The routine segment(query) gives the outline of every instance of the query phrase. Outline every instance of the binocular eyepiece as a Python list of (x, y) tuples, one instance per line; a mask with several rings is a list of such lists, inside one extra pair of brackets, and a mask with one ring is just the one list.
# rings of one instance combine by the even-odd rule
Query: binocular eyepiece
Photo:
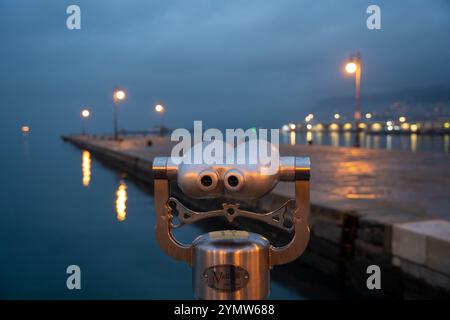
[(259, 198), (270, 192), (277, 184), (280, 181), (309, 180), (309, 158), (297, 157), (280, 157), (278, 166), (271, 169), (266, 166), (259, 164), (225, 164), (221, 165), (193, 164), (187, 164), (172, 158), (156, 158), (154, 164), (154, 170), (159, 170), (156, 168), (166, 168), (165, 171), (160, 170), (159, 175), (170, 180), (176, 180), (179, 187), (184, 194), (192, 198), (201, 199), (222, 197), (240, 199), (254, 199)]

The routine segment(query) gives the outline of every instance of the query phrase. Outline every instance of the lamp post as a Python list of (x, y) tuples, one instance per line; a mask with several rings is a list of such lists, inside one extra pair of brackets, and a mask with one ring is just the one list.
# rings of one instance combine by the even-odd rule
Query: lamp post
[(116, 87), (113, 91), (114, 109), (114, 117), (113, 121), (114, 135), (114, 139), (118, 141), (118, 103), (126, 98), (126, 94), (124, 89), (120, 89)]
[(161, 115), (160, 124), (160, 134), (162, 137), (163, 133), (163, 120), (165, 109), (163, 105), (162, 104), (159, 104), (155, 105), (155, 111)]
[(355, 110), (354, 114), (355, 136), (355, 142), (354, 147), (360, 147), (359, 134), (360, 130), (359, 125), (361, 118), (360, 92), (361, 76), (361, 60), (360, 53), (358, 52), (350, 58), (345, 67), (346, 72), (350, 74), (355, 74)]
[(82, 134), (83, 136), (86, 135), (85, 124), (86, 120), (88, 119), (90, 115), (90, 111), (88, 109), (84, 109), (81, 111), (82, 123)]

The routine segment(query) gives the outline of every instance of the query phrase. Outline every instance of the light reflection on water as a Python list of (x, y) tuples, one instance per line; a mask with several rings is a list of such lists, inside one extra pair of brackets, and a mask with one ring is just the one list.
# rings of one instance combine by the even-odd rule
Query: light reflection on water
[[(427, 152), (450, 153), (450, 134), (440, 135), (420, 135), (413, 133), (409, 135), (392, 135), (388, 134), (384, 135), (366, 134), (363, 131), (360, 136), (361, 147), (374, 149), (401, 150), (416, 152)], [(354, 133), (348, 132), (341, 132), (333, 131), (327, 132), (315, 131), (309, 132), (289, 132), (280, 135), (281, 143), (293, 145), (303, 145), (312, 143), (314, 145), (328, 145), (336, 147), (349, 147), (353, 146), (354, 140)]]
[(88, 187), (91, 179), (91, 155), (89, 151), (85, 150), (82, 153), (82, 183), (84, 187)]
[(126, 218), (126, 203), (128, 198), (127, 197), (127, 188), (125, 183), (122, 179), (116, 192), (116, 210), (117, 220), (121, 222), (125, 220)]

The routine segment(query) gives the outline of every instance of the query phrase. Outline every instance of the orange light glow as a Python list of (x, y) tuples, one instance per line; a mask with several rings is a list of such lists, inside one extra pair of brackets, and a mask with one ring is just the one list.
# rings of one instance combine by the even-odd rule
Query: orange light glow
[(155, 111), (159, 113), (164, 112), (164, 106), (160, 104), (157, 104), (155, 107)]
[(335, 123), (331, 123), (329, 127), (329, 130), (334, 131), (340, 130), (339, 129), (339, 125)]
[(290, 134), (290, 143), (291, 145), (295, 145), (296, 143), (296, 133), (293, 131), (291, 131)]
[(30, 129), (29, 126), (24, 125), (24, 126), (21, 127), (21, 129), (22, 133), (26, 134), (29, 133)]
[(124, 90), (116, 90), (114, 93), (114, 98), (117, 100), (124, 100), (126, 96), (126, 94)]
[(371, 129), (374, 131), (380, 131), (382, 129), (382, 125), (379, 123), (374, 123), (371, 125)]
[(90, 111), (86, 109), (83, 109), (81, 113), (82, 117), (86, 118), (90, 116)]
[(344, 130), (350, 130), (352, 128), (352, 124), (350, 123), (345, 123), (343, 127)]
[(353, 62), (350, 62), (346, 64), (345, 68), (346, 72), (352, 74), (356, 72), (357, 68), (357, 64)]

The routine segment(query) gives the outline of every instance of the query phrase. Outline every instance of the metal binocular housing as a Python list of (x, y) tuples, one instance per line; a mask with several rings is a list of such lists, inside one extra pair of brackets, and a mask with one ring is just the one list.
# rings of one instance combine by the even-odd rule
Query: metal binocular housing
[[(156, 210), (156, 238), (162, 249), (172, 258), (184, 261), (193, 267), (193, 286), (195, 299), (264, 299), (268, 297), (270, 285), (270, 269), (274, 266), (291, 262), (301, 255), (307, 246), (310, 234), (308, 224), (308, 219), (310, 208), (310, 161), (308, 157), (280, 157), (277, 169), (267, 171), (259, 164), (230, 164), (216, 165), (179, 163), (178, 159), (167, 157), (158, 157), (153, 160), (154, 194)], [(252, 232), (233, 230), (215, 231), (199, 236), (190, 244), (179, 243), (171, 231), (186, 224), (217, 216), (223, 216), (230, 222), (239, 217), (249, 218), (293, 233), (293, 237), (288, 244), (280, 247), (273, 246), (265, 237)], [(241, 209), (239, 201), (257, 199), (271, 192), (280, 181), (292, 181), (295, 187), (295, 199), (288, 200), (281, 207), (270, 212), (253, 212)], [(193, 211), (171, 195), (170, 181), (176, 182), (181, 192), (190, 198), (201, 199), (221, 198), (226, 200), (218, 210), (202, 212)], [(178, 222), (174, 222), (174, 210), (178, 213), (176, 217)]]

